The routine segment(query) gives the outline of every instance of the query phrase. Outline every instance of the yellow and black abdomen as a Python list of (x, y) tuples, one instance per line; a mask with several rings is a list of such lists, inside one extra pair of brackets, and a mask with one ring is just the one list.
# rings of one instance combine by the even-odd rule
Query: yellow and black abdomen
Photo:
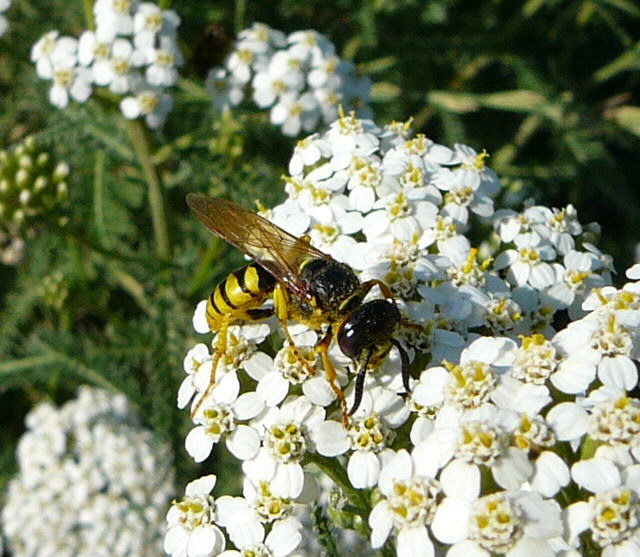
[(229, 324), (235, 321), (251, 321), (266, 318), (273, 314), (273, 310), (269, 308), (259, 308), (274, 289), (277, 281), (273, 276), (257, 263), (251, 263), (234, 271), (215, 287), (208, 299), (206, 314), (207, 321), (212, 331), (218, 331), (223, 319), (227, 319)]

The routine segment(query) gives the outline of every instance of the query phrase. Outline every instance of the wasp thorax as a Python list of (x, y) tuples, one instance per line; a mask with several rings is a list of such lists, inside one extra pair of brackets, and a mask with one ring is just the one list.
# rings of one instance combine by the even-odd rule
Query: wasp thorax
[(320, 309), (331, 312), (344, 310), (343, 303), (355, 294), (360, 287), (360, 283), (354, 271), (348, 265), (328, 259), (313, 259), (304, 263), (301, 270), (301, 278), (309, 284), (309, 289), (313, 294)]
[(365, 303), (353, 311), (341, 325), (337, 335), (338, 344), (345, 356), (357, 360), (367, 348), (373, 352), (383, 348), (388, 348), (391, 339), (401, 322), (401, 315), (395, 304), (387, 300), (378, 299), (370, 301)]

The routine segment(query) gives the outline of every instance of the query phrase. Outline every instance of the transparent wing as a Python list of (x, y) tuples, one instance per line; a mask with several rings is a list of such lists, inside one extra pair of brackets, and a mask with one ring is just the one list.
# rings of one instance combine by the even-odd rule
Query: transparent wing
[(305, 282), (300, 279), (299, 270), (302, 263), (308, 259), (332, 259), (330, 256), (311, 246), (305, 238), (298, 238), (290, 234), (261, 216), (233, 202), (223, 199), (210, 197), (199, 194), (189, 193), (186, 199), (188, 205), (196, 217), (212, 232), (247, 255), (254, 259), (278, 280), (284, 283), (296, 295), (303, 298), (309, 298), (311, 294)]

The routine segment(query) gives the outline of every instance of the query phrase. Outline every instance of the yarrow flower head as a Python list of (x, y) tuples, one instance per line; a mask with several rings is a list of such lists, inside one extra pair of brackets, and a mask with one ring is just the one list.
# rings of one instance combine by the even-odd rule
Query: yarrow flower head
[(31, 51), (31, 59), (36, 65), (36, 71), (39, 77), (53, 81), (49, 96), (51, 103), (60, 108), (65, 108), (71, 99), (83, 103), (91, 96), (93, 85), (108, 87), (111, 92), (124, 97), (120, 104), (122, 114), (128, 119), (144, 117), (148, 126), (153, 129), (161, 127), (172, 106), (172, 99), (164, 90), (176, 84), (178, 77), (177, 69), (183, 62), (176, 35), (179, 19), (176, 13), (170, 10), (163, 11), (151, 2), (138, 3), (127, 0), (96, 0), (93, 8), (96, 25), (95, 31), (84, 31), (78, 39), (59, 35), (59, 31), (50, 31), (34, 44)]
[[(312, 253), (283, 273), (273, 261), (288, 257), (278, 244), (244, 248), (275, 283), (275, 291), (261, 283), (254, 265), (236, 272), (195, 310), (194, 325), (198, 333), (213, 335), (211, 348), (202, 342), (188, 352), (177, 404), (183, 409), (190, 404), (194, 428), (187, 438), (187, 450), (198, 461), (208, 457), (214, 443), (225, 442), (244, 474), (244, 494), (219, 497), (217, 525), (239, 552), (294, 551), (293, 543), (277, 549), (273, 532), (285, 531), (297, 542), (300, 523), (291, 520), (305, 503), (316, 499), (315, 516), (368, 535), (372, 548), (395, 547), (397, 555), (531, 555), (577, 554), (597, 545), (609, 556), (634, 554), (638, 546), (639, 408), (633, 393), (638, 384), (640, 288), (635, 281), (618, 288), (610, 286), (612, 262), (596, 248), (572, 205), (559, 210), (528, 204), (521, 210), (493, 206), (500, 184), (487, 152), (459, 144), (449, 148), (411, 130), (411, 121), (383, 126), (340, 109), (328, 129), (298, 141), (284, 178), (285, 202), (260, 214), (282, 229), (279, 238), (302, 250), (307, 242), (327, 256)], [(315, 33), (287, 36), (257, 25), (241, 35), (242, 46), (224, 70), (237, 87), (252, 82), (256, 103), (276, 107), (287, 88), (302, 92), (305, 63), (326, 57), (332, 48)], [(332, 316), (321, 305), (329, 294), (294, 285), (295, 276), (312, 283), (312, 269), (332, 260), (339, 262), (363, 297), (349, 297)], [(338, 484), (335, 496), (317, 499), (324, 475)], [(318, 85), (332, 80), (320, 67), (312, 79)], [(640, 269), (633, 267), (628, 278), (640, 279)], [(495, 233), (490, 242), (482, 236), (491, 227)]]
[(26, 418), (27, 430), (20, 441), (17, 452), (19, 472), (9, 483), (2, 513), (2, 525), (7, 542), (14, 555), (24, 557), (47, 554), (83, 556), (95, 555), (98, 547), (104, 554), (149, 556), (158, 554), (162, 545), (162, 515), (173, 490), (173, 472), (166, 456), (170, 450), (141, 427), (139, 418), (130, 412), (124, 396), (114, 396), (104, 391), (85, 387), (80, 389), (78, 398), (68, 402), (59, 409), (48, 403), (42, 403), (32, 410)]
[(354, 64), (341, 59), (335, 53), (335, 47), (327, 38), (312, 30), (294, 32), (288, 36), (261, 23), (254, 23), (251, 27), (239, 33), (234, 49), (225, 61), (224, 66), (212, 68), (207, 76), (207, 88), (213, 99), (213, 105), (218, 109), (229, 109), (239, 104), (244, 98), (243, 89), (250, 86), (254, 102), (261, 108), (270, 108), (270, 123), (280, 126), (284, 135), (297, 137), (302, 131), (309, 132), (316, 128), (319, 122), (330, 123), (336, 118), (340, 106), (356, 110), (362, 115), (369, 115), (368, 98), (371, 84), (367, 77), (358, 76)]

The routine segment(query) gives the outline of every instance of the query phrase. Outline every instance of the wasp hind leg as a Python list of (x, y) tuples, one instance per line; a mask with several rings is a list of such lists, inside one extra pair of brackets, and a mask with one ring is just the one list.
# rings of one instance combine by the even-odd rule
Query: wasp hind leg
[(230, 314), (225, 314), (222, 319), (219, 326), (217, 339), (212, 360), (209, 384), (200, 398), (194, 405), (191, 411), (191, 417), (194, 418), (197, 414), (204, 401), (211, 393), (215, 385), (216, 372), (220, 359), (225, 355), (227, 347), (227, 336), (230, 319)]

